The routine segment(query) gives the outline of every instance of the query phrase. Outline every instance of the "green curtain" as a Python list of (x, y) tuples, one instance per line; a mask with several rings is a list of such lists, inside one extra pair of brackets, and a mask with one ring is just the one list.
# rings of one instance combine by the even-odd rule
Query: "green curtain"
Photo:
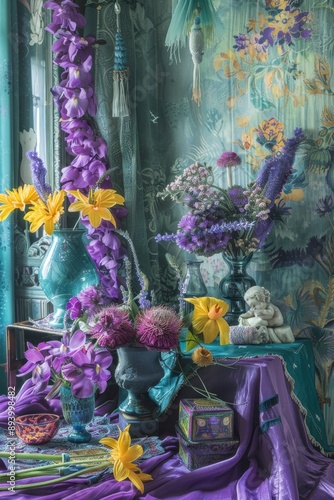
[[(16, 132), (17, 128), (16, 123), (17, 112), (14, 105), (17, 101), (16, 82), (15, 53), (17, 53), (16, 12), (16, 2), (5, 0), (0, 3), (0, 129), (0, 189), (2, 193), (7, 188), (14, 187), (14, 166), (18, 164), (18, 145)], [(11, 219), (0, 224), (0, 342), (0, 363), (6, 363), (6, 343), (5, 338), (6, 326), (14, 321), (14, 284), (13, 261), (13, 220)], [(2, 394), (8, 392), (4, 372), (1, 368), (0, 379), (0, 389)]]

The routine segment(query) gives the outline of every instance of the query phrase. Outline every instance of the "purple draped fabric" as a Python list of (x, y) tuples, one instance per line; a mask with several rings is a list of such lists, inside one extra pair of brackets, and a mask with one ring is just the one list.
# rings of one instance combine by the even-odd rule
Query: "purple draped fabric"
[[(235, 455), (224, 461), (189, 472), (178, 456), (178, 442), (175, 436), (175, 427), (178, 417), (178, 403), (181, 398), (198, 397), (191, 387), (183, 386), (174, 400), (160, 419), (160, 436), (166, 453), (146, 460), (140, 464), (142, 470), (153, 475), (153, 481), (145, 483), (145, 491), (143, 496), (127, 481), (118, 483), (110, 475), (106, 475), (96, 484), (89, 484), (86, 479), (69, 480), (61, 484), (33, 490), (1, 493), (1, 498), (14, 497), (19, 500), (38, 498), (77, 500), (109, 500), (151, 499), (228, 500), (297, 500), (301, 499), (322, 500), (334, 498), (334, 460), (318, 451), (311, 442), (301, 410), (291, 397), (291, 387), (285, 376), (281, 361), (278, 357), (269, 357), (262, 358), (249, 358), (236, 361), (224, 360), (224, 365), (215, 365), (200, 370), (201, 378), (210, 389), (232, 406), (235, 412), (235, 435), (240, 439), (240, 445)], [(24, 393), (18, 396), (18, 409), (23, 411), (25, 401), (27, 413), (46, 406), (42, 400), (29, 401), (29, 386)], [(4, 423), (6, 400), (4, 396), (0, 401), (0, 421)], [(191, 384), (201, 384), (195, 376)], [(53, 406), (55, 412), (60, 409)]]

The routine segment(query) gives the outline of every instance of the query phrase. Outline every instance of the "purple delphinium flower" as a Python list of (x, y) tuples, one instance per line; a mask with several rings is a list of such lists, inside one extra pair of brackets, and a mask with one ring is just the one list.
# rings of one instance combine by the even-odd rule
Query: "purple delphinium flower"
[(301, 128), (295, 128), (293, 137), (288, 139), (280, 152), (266, 160), (254, 184), (263, 190), (264, 190), (264, 196), (270, 200), (272, 206), (277, 198), (281, 193), (284, 186), (292, 170), (294, 160), (297, 149), (301, 142), (305, 140), (305, 136)]
[(167, 351), (171, 349), (175, 349), (178, 345), (178, 341), (182, 325), (182, 323), (179, 317), (172, 309), (162, 306), (154, 306), (150, 308), (139, 312), (136, 318), (136, 326), (137, 336), (139, 344), (145, 346), (146, 348), (161, 351)]
[(122, 346), (131, 344), (135, 340), (136, 332), (131, 321), (127, 310), (116, 306), (110, 306), (103, 309), (99, 314), (96, 322), (89, 332), (89, 337), (97, 339), (98, 345), (111, 349), (116, 349)]
[(30, 161), (30, 164), (32, 176), (32, 181), (35, 188), (38, 194), (42, 200), (46, 203), (48, 197), (52, 192), (51, 186), (46, 182), (47, 171), (44, 165), (42, 160), (40, 159), (35, 151), (27, 151), (26, 155)]
[(240, 156), (233, 152), (224, 152), (218, 158), (216, 163), (218, 167), (222, 168), (233, 167), (237, 166), (241, 164), (241, 160)]
[[(88, 194), (90, 188), (95, 187), (97, 182), (109, 169), (106, 141), (96, 135), (95, 129), (91, 123), (91, 119), (96, 113), (96, 99), (91, 71), (93, 67), (94, 46), (98, 43), (93, 35), (82, 36), (81, 30), (86, 26), (85, 18), (78, 12), (79, 8), (72, 0), (63, 0), (59, 2), (49, 1), (44, 6), (54, 11), (52, 22), (46, 29), (55, 35), (57, 39), (52, 45), (52, 49), (55, 54), (54, 63), (64, 69), (59, 85), (54, 86), (52, 90), (55, 102), (61, 116), (60, 125), (66, 135), (67, 153), (74, 157), (70, 165), (63, 168), (61, 180), (62, 187), (67, 190), (73, 190), (80, 189), (84, 194)], [(91, 241), (88, 249), (97, 267), (104, 295), (110, 299), (120, 299), (120, 290), (118, 273), (121, 242), (114, 230), (114, 226), (110, 222), (106, 221), (101, 227), (96, 229), (86, 223), (88, 237)], [(113, 213), (117, 223), (127, 214), (126, 209), (120, 210), (114, 208)], [(108, 176), (100, 186), (105, 189), (113, 187)], [(114, 233), (112, 237), (104, 238), (105, 232)], [(114, 266), (111, 261), (115, 262)]]

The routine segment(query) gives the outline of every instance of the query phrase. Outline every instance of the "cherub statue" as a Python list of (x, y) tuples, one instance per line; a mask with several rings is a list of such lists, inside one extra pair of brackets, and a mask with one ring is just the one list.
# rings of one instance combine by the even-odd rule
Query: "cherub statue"
[[(264, 335), (268, 338), (267, 342), (278, 343), (287, 343), (294, 342), (294, 336), (289, 325), (284, 325), (283, 315), (278, 307), (271, 303), (270, 292), (263, 287), (257, 286), (253, 286), (247, 290), (244, 296), (244, 300), (248, 304), (250, 308), (247, 312), (240, 315), (239, 320), (239, 326), (251, 326), (257, 328), (258, 332), (262, 339)], [(265, 339), (261, 341), (264, 343)]]

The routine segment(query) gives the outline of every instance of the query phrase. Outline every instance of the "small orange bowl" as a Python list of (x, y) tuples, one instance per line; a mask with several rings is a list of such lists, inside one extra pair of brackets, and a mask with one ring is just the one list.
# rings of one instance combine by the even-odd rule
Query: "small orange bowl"
[(29, 414), (16, 417), (15, 422), (15, 428), (16, 434), (21, 440), (27, 444), (43, 444), (51, 440), (56, 434), (58, 430), (60, 417), (58, 415), (46, 413), (47, 414)]

